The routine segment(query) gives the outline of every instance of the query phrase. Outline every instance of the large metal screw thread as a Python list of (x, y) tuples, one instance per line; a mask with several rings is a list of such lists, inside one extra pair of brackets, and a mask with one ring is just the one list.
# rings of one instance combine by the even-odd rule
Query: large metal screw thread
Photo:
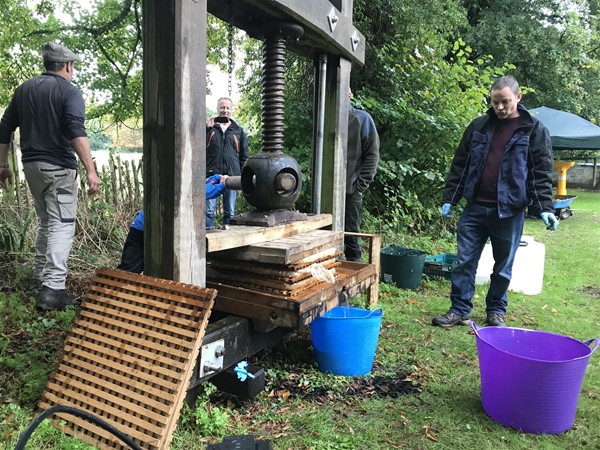
[(286, 40), (281, 34), (274, 34), (266, 37), (264, 43), (264, 53), (263, 64), (264, 70), (262, 88), (262, 118), (263, 132), (262, 147), (263, 151), (274, 152), (283, 150), (284, 106), (285, 68)]

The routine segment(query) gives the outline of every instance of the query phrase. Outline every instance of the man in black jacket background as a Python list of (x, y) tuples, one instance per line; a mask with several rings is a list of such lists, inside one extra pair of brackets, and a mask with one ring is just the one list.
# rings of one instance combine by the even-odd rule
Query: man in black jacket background
[[(207, 124), (206, 143), (206, 152), (207, 178), (212, 175), (219, 174), (231, 176), (240, 176), (242, 168), (249, 156), (247, 137), (242, 127), (237, 124), (231, 117), (233, 106), (232, 99), (225, 97), (218, 99), (217, 108), (218, 116), (210, 118)], [(227, 225), (229, 221), (235, 214), (235, 206), (237, 198), (237, 190), (226, 189), (223, 194), (223, 225)], [(217, 198), (206, 201), (206, 228), (214, 228), (215, 213), (217, 202)]]
[[(363, 195), (375, 177), (379, 160), (379, 153), (380, 139), (373, 118), (368, 112), (349, 106), (347, 154), (346, 187), (345, 214), (345, 232), (360, 232), (362, 220), (363, 202)], [(358, 236), (346, 236), (344, 240), (346, 261), (361, 261), (361, 250)], [(352, 94), (350, 90), (348, 99), (352, 100)]]

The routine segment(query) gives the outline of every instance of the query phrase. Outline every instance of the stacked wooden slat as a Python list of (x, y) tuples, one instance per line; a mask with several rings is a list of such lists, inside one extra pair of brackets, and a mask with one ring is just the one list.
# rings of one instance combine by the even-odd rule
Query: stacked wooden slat
[(211, 253), (209, 257), (211, 270), (207, 270), (207, 280), (273, 294), (294, 297), (299, 297), (305, 292), (318, 285), (328, 281), (321, 274), (333, 281), (336, 273), (336, 267), (340, 264), (336, 259), (341, 253), (340, 249), (343, 243), (343, 233), (329, 230), (316, 230), (257, 244)]
[(239, 316), (253, 319), (266, 329), (277, 326), (300, 329), (309, 324), (323, 313), (338, 305), (340, 301), (346, 301), (350, 298), (364, 292), (377, 281), (375, 265), (355, 262), (343, 261), (336, 269), (335, 283), (324, 282), (304, 291), (300, 295), (294, 296), (279, 295), (262, 291), (233, 286), (223, 283), (208, 281), (207, 286), (218, 290), (213, 309), (219, 311)]

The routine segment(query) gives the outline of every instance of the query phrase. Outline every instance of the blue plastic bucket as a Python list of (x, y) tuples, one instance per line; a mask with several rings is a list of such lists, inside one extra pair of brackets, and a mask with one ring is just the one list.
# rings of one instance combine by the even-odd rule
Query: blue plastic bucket
[(315, 357), (320, 371), (345, 376), (364, 376), (370, 372), (373, 364), (382, 320), (382, 308), (378, 307), (371, 311), (353, 307), (338, 306), (320, 316), (310, 324)]
[(579, 397), (585, 372), (590, 357), (598, 347), (600, 342), (598, 338), (583, 342), (570, 337), (547, 332), (507, 327), (493, 327), (479, 328), (472, 321), (471, 325), (475, 333), (480, 365), (482, 403), (485, 411), (490, 417), (505, 426), (512, 427), (527, 433), (542, 433), (555, 434), (564, 432), (571, 428), (574, 422)]

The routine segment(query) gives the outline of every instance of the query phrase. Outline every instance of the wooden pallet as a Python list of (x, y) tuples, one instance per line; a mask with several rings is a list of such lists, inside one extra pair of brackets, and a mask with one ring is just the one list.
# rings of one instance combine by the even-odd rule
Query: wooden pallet
[(302, 292), (297, 296), (280, 295), (262, 291), (244, 288), (222, 283), (208, 281), (207, 286), (217, 289), (218, 292), (213, 309), (235, 315), (254, 319), (273, 326), (279, 326), (300, 329), (325, 312), (338, 305), (340, 301), (364, 292), (371, 286), (377, 283), (376, 270), (374, 265), (354, 262), (342, 261), (336, 269), (335, 283), (321, 282)]
[[(110, 269), (98, 269), (69, 333), (57, 366), (50, 378), (39, 405), (43, 410), (55, 405), (76, 407), (99, 417), (130, 437), (145, 449), (168, 449), (187, 390), (216, 294), (216, 290)], [(66, 414), (57, 414), (52, 423), (56, 427), (102, 449), (127, 449), (122, 442), (104, 430), (82, 419)]]

